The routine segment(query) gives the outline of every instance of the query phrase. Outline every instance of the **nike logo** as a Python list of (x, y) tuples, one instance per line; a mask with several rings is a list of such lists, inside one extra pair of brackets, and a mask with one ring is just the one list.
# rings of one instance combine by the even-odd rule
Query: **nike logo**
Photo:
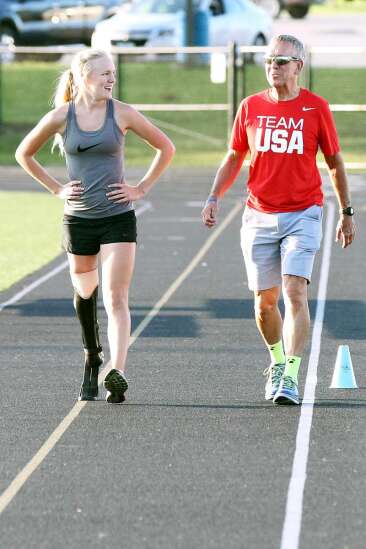
[(302, 110), (305, 111), (316, 110), (316, 108), (314, 107), (302, 107)]
[(101, 144), (102, 143), (98, 143), (87, 147), (82, 147), (79, 145), (78, 144), (77, 151), (80, 152), (84, 152), (97, 146)]

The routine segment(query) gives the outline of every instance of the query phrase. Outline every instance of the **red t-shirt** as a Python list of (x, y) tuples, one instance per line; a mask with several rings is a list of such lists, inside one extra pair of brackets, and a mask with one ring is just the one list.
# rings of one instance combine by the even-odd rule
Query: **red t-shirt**
[(322, 184), (320, 174), (316, 164), (316, 157), (319, 146), (324, 155), (333, 155), (340, 151), (338, 138), (333, 117), (328, 104), (324, 99), (305, 89), (301, 89), (299, 95), (294, 99), (286, 101), (277, 101), (270, 97), (269, 89), (245, 98), (238, 109), (231, 136), (230, 148), (242, 152), (250, 151), (251, 157), (248, 184), (248, 205), (257, 210), (265, 212), (284, 212), (301, 210), (316, 204), (321, 206), (323, 202)]

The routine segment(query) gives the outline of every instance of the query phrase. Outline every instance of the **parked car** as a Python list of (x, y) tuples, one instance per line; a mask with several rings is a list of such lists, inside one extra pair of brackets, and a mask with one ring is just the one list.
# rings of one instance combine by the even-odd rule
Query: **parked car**
[(80, 43), (90, 43), (91, 36), (97, 21), (112, 14), (113, 10), (121, 5), (121, 0), (0, 0), (0, 42), (6, 43), (13, 42), (20, 45), (30, 45)]
[[(185, 45), (185, 0), (137, 0), (131, 4), (128, 10), (119, 9), (117, 13), (109, 19), (99, 22), (92, 37), (92, 46), (108, 49), (112, 46), (180, 46)], [(208, 45), (220, 46), (225, 45), (230, 41), (234, 41), (241, 45), (266, 45), (270, 39), (272, 28), (272, 19), (268, 13), (248, 0), (204, 0), (199, 4), (200, 11), (206, 11), (208, 15)]]
[(325, 2), (325, 0), (253, 0), (256, 4), (262, 7), (268, 11), (272, 16), (276, 18), (280, 15), (281, 11), (286, 10), (292, 17), (297, 19), (302, 18), (306, 16), (310, 8), (311, 4), (320, 4)]

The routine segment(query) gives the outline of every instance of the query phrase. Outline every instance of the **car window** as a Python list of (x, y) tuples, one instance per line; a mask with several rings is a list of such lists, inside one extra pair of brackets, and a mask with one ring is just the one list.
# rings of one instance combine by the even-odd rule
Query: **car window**
[(223, 4), (221, 0), (212, 0), (209, 6), (209, 10), (210, 10), (213, 16), (216, 16), (224, 14), (225, 11), (224, 8)]
[[(186, 6), (186, 0), (137, 0), (133, 2), (129, 11), (131, 13), (138, 13), (142, 14), (153, 13), (158, 13), (162, 14), (167, 13), (176, 13), (180, 11), (184, 11)], [(193, 3), (196, 4), (195, 0)]]
[(229, 13), (243, 13), (245, 7), (242, 3), (237, 0), (223, 0), (225, 4), (226, 11)]

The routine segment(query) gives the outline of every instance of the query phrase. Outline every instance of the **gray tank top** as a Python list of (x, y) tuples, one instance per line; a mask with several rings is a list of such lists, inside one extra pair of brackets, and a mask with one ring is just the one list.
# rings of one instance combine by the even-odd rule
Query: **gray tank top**
[(65, 200), (64, 214), (93, 219), (112, 216), (132, 210), (133, 206), (131, 202), (125, 203), (116, 203), (106, 198), (106, 193), (114, 188), (108, 188), (108, 184), (121, 182), (124, 177), (124, 136), (114, 118), (114, 111), (113, 100), (108, 100), (104, 125), (96, 131), (82, 131), (77, 122), (74, 103), (70, 101), (67, 117), (66, 129), (63, 135), (63, 141), (69, 178), (71, 180), (80, 180), (84, 190), (79, 200)]

